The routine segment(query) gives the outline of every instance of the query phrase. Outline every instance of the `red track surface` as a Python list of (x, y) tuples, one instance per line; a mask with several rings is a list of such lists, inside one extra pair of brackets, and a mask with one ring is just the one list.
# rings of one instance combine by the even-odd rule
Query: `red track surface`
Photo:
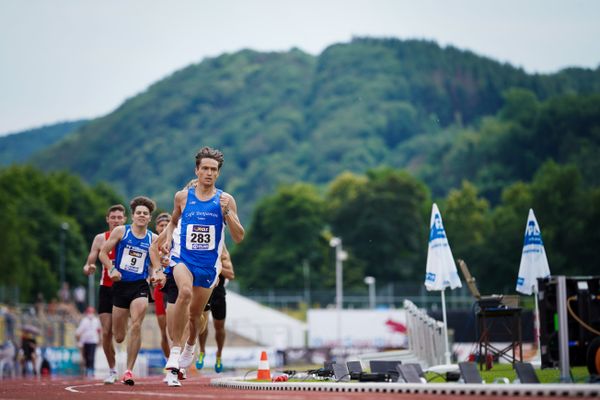
[[(172, 388), (166, 386), (162, 381), (162, 376), (155, 376), (136, 380), (135, 386), (129, 386), (119, 383), (112, 385), (104, 385), (100, 381), (77, 378), (29, 379), (17, 379), (0, 381), (0, 399), (29, 399), (44, 400), (81, 399), (86, 400), (97, 399), (101, 400), (160, 399), (194, 399), (237, 400), (308, 400), (325, 399), (330, 400), (363, 399), (367, 400), (376, 399), (454, 400), (470, 396), (451, 396), (417, 395), (382, 393), (341, 393), (319, 392), (281, 391), (265, 391), (219, 388), (210, 386), (210, 378), (196, 376), (182, 382), (184, 386)], [(504, 397), (486, 396), (486, 400), (500, 399), (504, 400), (517, 399), (514, 397)], [(550, 397), (555, 400), (560, 397)]]

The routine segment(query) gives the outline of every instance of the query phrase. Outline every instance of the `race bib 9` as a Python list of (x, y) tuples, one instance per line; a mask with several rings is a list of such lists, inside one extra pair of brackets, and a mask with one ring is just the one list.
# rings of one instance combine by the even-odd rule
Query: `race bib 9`
[(186, 233), (186, 249), (191, 250), (197, 250), (204, 251), (213, 250), (215, 247), (215, 225), (193, 225), (191, 224), (187, 226)]
[(124, 250), (119, 267), (121, 270), (130, 272), (138, 274), (142, 274), (144, 270), (145, 261), (147, 256), (147, 251), (142, 249), (127, 246)]

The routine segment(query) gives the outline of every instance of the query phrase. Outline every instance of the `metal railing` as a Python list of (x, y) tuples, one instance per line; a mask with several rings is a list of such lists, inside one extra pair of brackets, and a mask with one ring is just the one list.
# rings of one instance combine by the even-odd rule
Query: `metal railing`
[[(307, 292), (301, 289), (291, 290), (278, 289), (258, 290), (242, 290), (234, 286), (229, 289), (264, 305), (275, 308), (282, 309), (324, 308), (335, 307), (336, 301), (336, 294), (334, 289)], [(378, 288), (375, 297), (376, 308), (402, 308), (405, 299), (409, 300), (419, 307), (434, 311), (441, 307), (441, 302), (439, 292), (428, 292), (423, 284), (402, 284), (394, 283)], [(466, 287), (446, 291), (446, 304), (448, 309), (471, 309), (474, 299)], [(363, 291), (346, 290), (343, 299), (343, 309), (364, 309), (370, 307), (370, 300), (368, 291), (366, 287)]]

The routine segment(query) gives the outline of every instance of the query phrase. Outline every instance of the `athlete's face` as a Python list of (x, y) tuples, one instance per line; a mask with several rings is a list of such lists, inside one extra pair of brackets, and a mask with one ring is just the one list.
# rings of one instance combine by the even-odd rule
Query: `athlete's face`
[(133, 218), (133, 223), (138, 226), (147, 226), (150, 221), (151, 217), (151, 214), (149, 210), (146, 206), (142, 205), (138, 205), (135, 209), (133, 213), (132, 220)]
[(203, 158), (198, 166), (195, 171), (200, 185), (210, 186), (214, 185), (219, 175), (218, 161), (210, 158)]
[(110, 232), (111, 231), (116, 227), (124, 224), (125, 222), (125, 217), (124, 212), (116, 210), (118, 211), (114, 211), (110, 212), (106, 219)]
[(156, 232), (159, 234), (165, 229), (169, 222), (170, 221), (165, 220), (161, 220), (160, 222), (156, 224)]

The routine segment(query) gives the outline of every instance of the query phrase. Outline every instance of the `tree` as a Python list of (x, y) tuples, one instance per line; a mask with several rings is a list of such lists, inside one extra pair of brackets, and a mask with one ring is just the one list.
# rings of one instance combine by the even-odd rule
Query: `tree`
[(30, 166), (15, 166), (0, 170), (0, 212), (3, 216), (0, 238), (8, 250), (0, 253), (0, 271), (3, 277), (3, 284), (17, 286), (20, 290), (21, 300), (32, 302), (39, 291), (49, 298), (55, 295), (59, 285), (59, 269), (61, 225), (66, 221), (69, 225), (65, 240), (65, 279), (72, 285), (83, 283), (85, 278), (81, 272), (81, 265), (86, 256), (89, 243), (95, 234), (105, 228), (104, 214), (107, 207), (120, 201), (117, 195), (103, 184), (91, 189), (78, 178), (65, 172), (46, 174)]
[(241, 286), (248, 289), (283, 288), (299, 288), (303, 278), (303, 263), (308, 262), (314, 282), (314, 286), (322, 286), (324, 282), (331, 281), (331, 272), (327, 272), (323, 267), (328, 249), (326, 241), (323, 237), (325, 206), (315, 187), (308, 184), (299, 183), (293, 185), (281, 186), (274, 195), (265, 197), (257, 206), (248, 232), (247, 239), (235, 248), (232, 255), (235, 263), (240, 265), (239, 272)]
[(481, 248), (485, 242), (486, 235), (490, 228), (489, 215), (489, 204), (487, 200), (478, 197), (477, 188), (471, 183), (467, 181), (463, 181), (461, 188), (457, 189), (451, 190), (445, 202), (443, 218), (446, 231), (452, 250), (454, 256), (465, 259), (468, 264), (470, 260), (481, 260)]
[[(340, 206), (330, 212), (331, 229), (334, 235), (342, 238), (345, 246), (364, 265), (365, 271), (383, 282), (420, 277), (423, 272), (423, 264), (427, 238), (427, 223), (424, 216), (424, 206), (428, 193), (424, 185), (405, 172), (384, 168), (368, 171), (366, 183), (356, 178), (357, 187), (351, 187), (347, 184), (350, 180), (348, 175), (341, 177), (342, 181), (333, 183), (331, 192), (327, 196), (328, 201)], [(360, 282), (347, 282), (356, 285), (362, 284), (362, 276)], [(342, 199), (341, 195), (347, 195), (347, 199)]]

